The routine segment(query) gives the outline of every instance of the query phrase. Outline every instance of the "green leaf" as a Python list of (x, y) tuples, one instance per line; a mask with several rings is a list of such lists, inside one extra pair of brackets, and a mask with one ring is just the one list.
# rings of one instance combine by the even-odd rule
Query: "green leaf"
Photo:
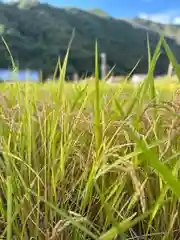
[(177, 62), (175, 58), (173, 53), (169, 47), (165, 39), (163, 37), (163, 44), (167, 55), (169, 59), (169, 60), (171, 63), (174, 69), (180, 83), (180, 66)]

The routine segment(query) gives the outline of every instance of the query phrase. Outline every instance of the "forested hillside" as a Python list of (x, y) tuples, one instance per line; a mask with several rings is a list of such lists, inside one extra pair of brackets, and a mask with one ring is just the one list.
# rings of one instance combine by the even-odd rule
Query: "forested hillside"
[[(75, 36), (72, 43), (69, 59), (68, 70), (69, 75), (76, 71), (81, 75), (94, 73), (94, 55), (95, 41), (97, 38), (99, 45), (99, 51), (107, 53), (108, 64), (110, 68), (116, 64), (115, 74), (128, 74), (141, 57), (141, 61), (135, 72), (143, 73), (147, 71), (147, 31), (149, 32), (152, 50), (155, 47), (159, 39), (159, 35), (146, 26), (146, 28), (139, 26), (142, 22), (135, 24), (131, 21), (115, 19), (96, 9), (88, 11), (72, 8), (67, 8), (61, 9), (45, 4), (34, 3), (26, 6), (15, 4), (6, 4), (0, 3), (0, 35), (4, 37), (12, 53), (14, 60), (18, 63), (20, 68), (28, 68), (36, 70), (41, 70), (47, 75), (51, 75), (55, 68), (59, 55), (63, 61), (73, 29), (75, 29)], [(0, 68), (6, 68), (11, 66), (9, 55), (2, 41), (0, 43)], [(179, 61), (180, 59), (180, 46), (175, 36), (168, 34), (168, 43)], [(163, 73), (167, 71), (168, 60), (163, 51), (156, 69), (156, 73)], [(180, 31), (180, 28), (176, 26), (176, 30), (172, 26), (168, 26), (175, 31)]]

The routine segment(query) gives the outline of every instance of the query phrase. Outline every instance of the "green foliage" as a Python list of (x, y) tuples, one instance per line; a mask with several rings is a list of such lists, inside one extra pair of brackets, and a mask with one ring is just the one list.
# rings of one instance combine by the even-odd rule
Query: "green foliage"
[(88, 9), (88, 12), (95, 14), (102, 17), (109, 17), (109, 14), (102, 10), (97, 8), (91, 8), (93, 9)]

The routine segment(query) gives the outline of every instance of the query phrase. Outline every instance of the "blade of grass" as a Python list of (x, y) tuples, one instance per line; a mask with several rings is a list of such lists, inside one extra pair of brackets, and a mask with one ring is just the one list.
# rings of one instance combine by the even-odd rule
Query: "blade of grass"
[(101, 80), (105, 82), (109, 77), (115, 68), (115, 64), (107, 74), (104, 79)]
[(61, 65), (61, 61), (59, 56), (58, 59), (55, 70), (53, 75), (53, 79), (51, 80), (55, 81), (58, 70), (59, 68), (60, 73), (62, 68)]
[(139, 64), (141, 60), (142, 59), (139, 59), (133, 68), (130, 72), (125, 78), (124, 82), (127, 82), (131, 76), (132, 74)]
[(148, 55), (148, 68), (150, 71), (151, 65), (151, 52), (149, 39), (149, 35), (147, 32), (147, 41)]
[(62, 99), (63, 95), (64, 85), (66, 74), (68, 59), (71, 46), (75, 33), (75, 30), (73, 29), (72, 35), (69, 42), (68, 47), (65, 58), (63, 62), (63, 66), (61, 67), (60, 61), (58, 64), (60, 73), (59, 81), (60, 81), (58, 90), (57, 95), (58, 99)]
[(99, 237), (99, 240), (113, 240), (118, 234), (122, 234), (124, 233), (131, 228), (140, 221), (141, 221), (147, 217), (149, 216), (147, 215), (149, 215), (151, 211), (147, 211), (146, 213), (142, 214), (142, 215), (137, 217), (134, 219), (133, 219), (136, 214), (133, 214), (131, 217), (127, 218), (120, 223), (116, 226), (113, 226), (110, 230), (103, 234)]
[[(143, 83), (143, 90), (140, 96), (139, 102), (144, 102), (142, 101), (144, 97), (144, 96), (147, 91), (149, 86), (150, 86), (151, 92), (151, 98), (152, 100), (155, 99), (155, 93), (156, 95), (155, 91), (154, 82), (154, 78), (153, 76), (156, 64), (160, 55), (160, 51), (162, 44), (163, 39), (161, 36), (160, 39), (155, 49), (154, 54), (152, 58), (151, 62), (149, 62), (150, 69), (149, 67), (148, 73)], [(150, 59), (150, 55), (149, 48), (148, 46), (148, 59)], [(148, 45), (149, 47), (149, 42)]]
[(174, 69), (180, 83), (180, 66), (177, 62), (175, 58), (173, 53), (167, 43), (164, 37), (162, 38), (163, 40), (163, 45), (164, 47), (169, 60), (171, 63)]
[(17, 71), (17, 67), (14, 60), (10, 50), (8, 46), (8, 45), (3, 37), (1, 37), (4, 44), (9, 54), (11, 60), (13, 71), (13, 72)]
[(12, 240), (12, 224), (11, 220), (12, 216), (12, 204), (13, 200), (12, 195), (12, 181), (11, 176), (7, 176), (7, 240)]
[(95, 129), (96, 145), (96, 153), (98, 153), (101, 143), (101, 128), (100, 123), (101, 125), (100, 114), (100, 97), (99, 80), (99, 76), (98, 55), (98, 44), (96, 40), (95, 51), (95, 95), (96, 93), (95, 102)]

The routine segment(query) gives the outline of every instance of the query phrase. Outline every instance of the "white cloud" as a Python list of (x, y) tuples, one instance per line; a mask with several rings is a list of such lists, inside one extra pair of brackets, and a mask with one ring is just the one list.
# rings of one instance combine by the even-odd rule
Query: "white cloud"
[(180, 15), (178, 18), (177, 16), (174, 20), (174, 24), (180, 24)]
[(150, 14), (144, 13), (140, 13), (139, 16), (141, 18), (154, 21), (157, 22), (166, 24), (171, 23), (176, 24), (180, 24), (180, 10), (168, 10), (170, 11), (155, 13)]

